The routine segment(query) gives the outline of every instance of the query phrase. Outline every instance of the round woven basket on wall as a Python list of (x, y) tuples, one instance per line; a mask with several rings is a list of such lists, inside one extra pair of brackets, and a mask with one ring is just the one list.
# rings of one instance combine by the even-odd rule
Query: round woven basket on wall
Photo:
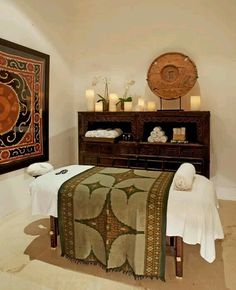
[(175, 52), (171, 52), (163, 54), (155, 59), (151, 64), (148, 71), (147, 76), (147, 81), (150, 88), (153, 93), (161, 98), (166, 99), (173, 99), (181, 97), (185, 95), (192, 89), (196, 82), (198, 75), (196, 66), (192, 60), (187, 56), (181, 53)]

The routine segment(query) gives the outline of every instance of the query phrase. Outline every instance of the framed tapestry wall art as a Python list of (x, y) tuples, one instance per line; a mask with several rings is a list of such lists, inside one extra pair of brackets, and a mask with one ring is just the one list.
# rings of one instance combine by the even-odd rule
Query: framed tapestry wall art
[(44, 161), (48, 161), (48, 115), (49, 81), (49, 55), (37, 51), (11, 42), (0, 38), (0, 173), (4, 173), (25, 167), (34, 162)]

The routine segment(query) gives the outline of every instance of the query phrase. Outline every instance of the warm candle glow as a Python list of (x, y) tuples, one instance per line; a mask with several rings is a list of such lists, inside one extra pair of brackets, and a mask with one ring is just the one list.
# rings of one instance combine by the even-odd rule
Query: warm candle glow
[(124, 111), (132, 111), (132, 102), (124, 102)]
[(139, 98), (138, 101), (138, 106), (144, 107), (145, 105), (145, 100), (141, 98)]
[(95, 94), (94, 90), (90, 89), (86, 90), (85, 92), (87, 103), (87, 107), (88, 111), (94, 111), (94, 104), (95, 98)]
[(100, 112), (103, 111), (103, 102), (96, 102), (95, 105), (95, 110), (96, 112)]
[(110, 93), (112, 94), (109, 94), (109, 101), (118, 101), (118, 95), (114, 93)]
[(147, 104), (147, 111), (156, 111), (156, 103), (153, 101), (148, 101)]
[(144, 111), (145, 105), (145, 100), (141, 98), (139, 98), (138, 101), (138, 103), (136, 107), (136, 111)]
[(117, 107), (116, 109), (116, 104), (118, 101), (118, 95), (114, 93), (110, 93), (112, 94), (109, 94), (109, 111), (114, 111), (112, 112), (116, 111)]
[(85, 91), (86, 97), (88, 97), (89, 99), (89, 97), (93, 98), (95, 95), (95, 94), (94, 90), (90, 89), (89, 89)]
[(191, 111), (199, 111), (201, 106), (201, 97), (199, 96), (191, 96), (190, 103)]

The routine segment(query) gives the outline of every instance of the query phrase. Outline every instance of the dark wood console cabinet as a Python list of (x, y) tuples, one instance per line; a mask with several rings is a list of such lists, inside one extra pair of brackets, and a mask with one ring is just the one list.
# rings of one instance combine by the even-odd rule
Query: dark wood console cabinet
[[(206, 111), (158, 111), (156, 112), (78, 112), (78, 124), (79, 132), (78, 136), (79, 142), (79, 164), (88, 164), (100, 166), (109, 166), (138, 168), (154, 170), (162, 170), (175, 171), (182, 162), (191, 162), (195, 167), (197, 172), (209, 177), (210, 154), (209, 150), (210, 146), (210, 112)], [(125, 142), (122, 138), (118, 138), (113, 142), (108, 142), (101, 140), (87, 140), (84, 138), (86, 131), (99, 128), (121, 128), (124, 133), (130, 134), (131, 140)], [(165, 131), (168, 138), (167, 143), (148, 143), (147, 139), (154, 127), (159, 126)], [(173, 136), (173, 127), (186, 127), (186, 134), (187, 144), (175, 144), (170, 142)]]

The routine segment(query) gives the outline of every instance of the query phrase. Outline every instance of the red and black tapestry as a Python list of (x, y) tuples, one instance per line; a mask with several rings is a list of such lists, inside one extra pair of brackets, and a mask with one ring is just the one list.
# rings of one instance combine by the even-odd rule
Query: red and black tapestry
[(49, 71), (49, 56), (45, 54), (2, 39), (0, 39), (0, 173), (3, 173), (24, 167), (35, 162), (48, 160), (48, 93)]

